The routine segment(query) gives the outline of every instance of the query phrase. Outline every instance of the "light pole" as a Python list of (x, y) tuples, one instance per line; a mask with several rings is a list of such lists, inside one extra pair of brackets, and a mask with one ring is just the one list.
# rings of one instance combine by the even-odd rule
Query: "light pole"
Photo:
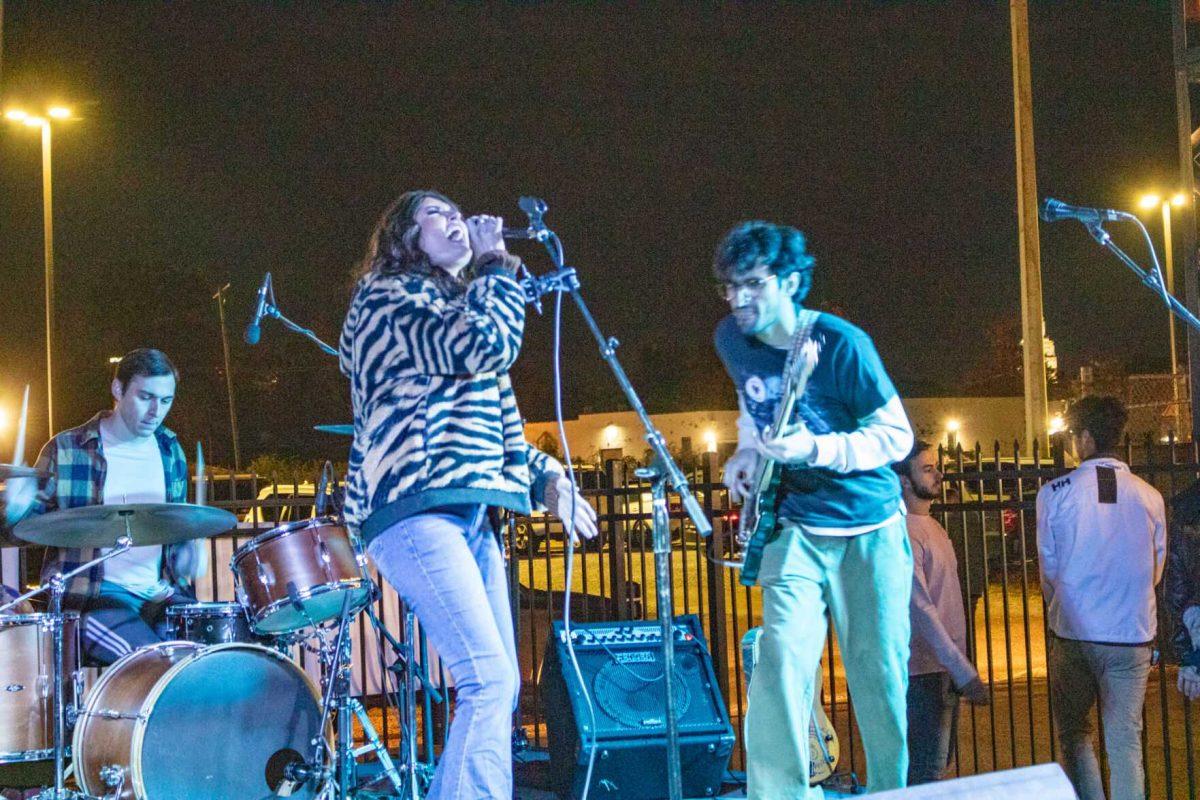
[(13, 108), (6, 111), (5, 119), (41, 129), (43, 202), (45, 305), (46, 339), (47, 399), (46, 403), (49, 433), (51, 438), (55, 433), (53, 414), (53, 369), (52, 362), (54, 307), (54, 271), (52, 193), (52, 129), (51, 120), (63, 120), (72, 118), (71, 109), (61, 106), (53, 106), (46, 109), (45, 116), (34, 115), (22, 109)]
[[(1168, 199), (1152, 193), (1141, 196), (1139, 203), (1141, 208), (1149, 210), (1161, 207), (1163, 234), (1163, 247), (1165, 271), (1166, 289), (1169, 294), (1174, 294), (1174, 274), (1171, 226), (1171, 207), (1182, 207), (1187, 201), (1185, 194), (1177, 193)], [(1169, 346), (1171, 370), (1173, 413), (1175, 421), (1175, 435), (1182, 438), (1180, 402), (1179, 398), (1176, 333), (1175, 328), (1175, 315), (1168, 311), (1169, 333)]]

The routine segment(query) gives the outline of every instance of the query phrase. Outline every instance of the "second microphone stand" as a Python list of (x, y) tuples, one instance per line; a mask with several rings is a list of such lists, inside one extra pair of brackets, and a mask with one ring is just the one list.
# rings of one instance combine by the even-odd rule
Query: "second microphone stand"
[[(652, 466), (638, 475), (652, 480), (655, 575), (657, 587), (657, 612), (661, 626), (664, 692), (667, 739), (668, 800), (682, 800), (681, 759), (675, 697), (673, 595), (670, 569), (670, 539), (666, 497), (668, 487), (680, 496), (684, 508), (700, 535), (707, 537), (712, 533), (712, 526), (691, 490), (685, 475), (670, 455), (665, 439), (656, 428), (616, 355), (619, 342), (615, 337), (606, 337), (597, 324), (580, 292), (580, 283), (576, 271), (566, 266), (561, 243), (556, 234), (542, 226), (540, 213), (530, 215), (531, 229), (545, 230), (541, 238), (555, 266), (555, 271), (541, 276), (525, 278), (524, 285), (528, 301), (534, 304), (543, 295), (554, 292), (564, 292), (570, 295), (599, 346), (601, 356), (608, 365), (645, 431), (645, 439), (656, 456)], [(540, 211), (545, 211), (545, 204), (539, 201)]]

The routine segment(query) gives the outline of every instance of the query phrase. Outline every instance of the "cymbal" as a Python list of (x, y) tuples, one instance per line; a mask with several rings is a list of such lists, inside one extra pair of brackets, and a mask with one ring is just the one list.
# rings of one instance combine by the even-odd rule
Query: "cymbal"
[(314, 430), (331, 434), (349, 436), (354, 436), (354, 426), (351, 424), (323, 424), (314, 426)]
[(27, 478), (31, 477), (36, 478), (43, 479), (49, 476), (48, 472), (27, 466), (7, 464), (0, 464), (0, 480), (6, 480), (10, 478)]
[(210, 537), (236, 528), (238, 518), (229, 511), (212, 507), (178, 503), (142, 503), (136, 504), (93, 505), (55, 511), (26, 519), (14, 528), (15, 536), (28, 542), (62, 548), (97, 547), (112, 547), (122, 535), (130, 534), (134, 546), (172, 544), (198, 538)]

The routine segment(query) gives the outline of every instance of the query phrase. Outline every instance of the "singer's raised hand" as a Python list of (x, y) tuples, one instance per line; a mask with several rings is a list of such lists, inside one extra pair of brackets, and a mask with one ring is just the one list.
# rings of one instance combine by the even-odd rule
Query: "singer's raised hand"
[(477, 259), (490, 252), (506, 250), (503, 234), (503, 218), (487, 215), (476, 215), (466, 219), (466, 223), (473, 255)]

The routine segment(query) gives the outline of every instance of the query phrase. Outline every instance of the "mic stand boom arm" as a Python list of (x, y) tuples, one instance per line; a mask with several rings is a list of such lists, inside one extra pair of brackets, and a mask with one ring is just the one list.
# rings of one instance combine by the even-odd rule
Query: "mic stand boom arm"
[[(1163, 281), (1155, 259), (1156, 270), (1150, 271), (1145, 270), (1117, 245), (1099, 223), (1085, 225), (1090, 235), (1102, 246), (1111, 252), (1123, 263), (1148, 287), (1160, 296), (1171, 312), (1195, 330), (1200, 333), (1200, 320), (1171, 294)], [(1153, 258), (1153, 248), (1151, 254)]]
[(276, 319), (288, 329), (307, 338), (318, 346), (326, 354), (337, 357), (338, 351), (320, 339), (312, 330), (302, 327), (285, 316), (273, 302), (269, 302), (264, 306), (263, 317), (270, 317)]

